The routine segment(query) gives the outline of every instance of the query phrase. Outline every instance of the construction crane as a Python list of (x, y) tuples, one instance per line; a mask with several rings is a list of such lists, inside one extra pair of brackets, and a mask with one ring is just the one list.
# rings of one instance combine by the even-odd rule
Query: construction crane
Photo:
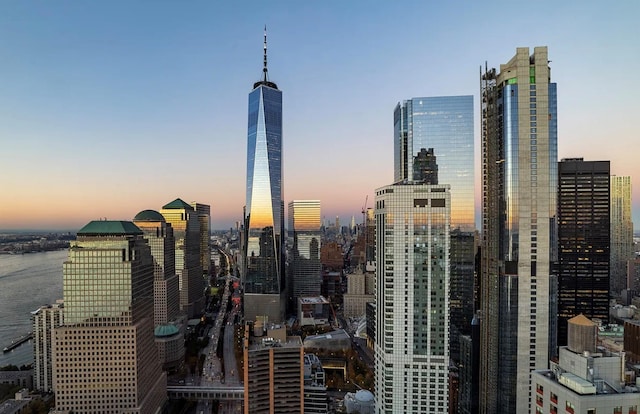
[(363, 228), (366, 228), (366, 212), (367, 210), (368, 194), (365, 199), (365, 202), (362, 208), (363, 222)]

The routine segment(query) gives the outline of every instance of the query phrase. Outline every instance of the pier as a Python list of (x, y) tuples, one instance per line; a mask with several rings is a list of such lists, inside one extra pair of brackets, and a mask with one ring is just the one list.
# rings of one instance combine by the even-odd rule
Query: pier
[(33, 338), (33, 336), (32, 332), (27, 333), (29, 334), (24, 335), (19, 338), (15, 340), (9, 345), (3, 349), (3, 353), (7, 353)]

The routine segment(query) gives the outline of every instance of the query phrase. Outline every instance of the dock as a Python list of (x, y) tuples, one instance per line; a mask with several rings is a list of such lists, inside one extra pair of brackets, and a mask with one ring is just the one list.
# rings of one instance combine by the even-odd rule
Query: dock
[(9, 345), (3, 349), (3, 353), (7, 353), (33, 338), (33, 336), (32, 332), (27, 333), (29, 334), (24, 335), (19, 338), (15, 340)]

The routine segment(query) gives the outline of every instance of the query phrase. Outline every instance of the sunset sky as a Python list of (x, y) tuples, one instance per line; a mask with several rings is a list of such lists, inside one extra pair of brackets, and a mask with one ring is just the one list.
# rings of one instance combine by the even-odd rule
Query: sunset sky
[(560, 157), (582, 157), (586, 160), (611, 160), (612, 175), (632, 175), (635, 225), (640, 227), (640, 106), (638, 77), (640, 73), (640, 1), (547, 1), (523, 2), (503, 1), (369, 1), (223, 1), (60, 1), (0, 1), (0, 229), (78, 229), (94, 218), (129, 219), (143, 209), (158, 209), (176, 198), (210, 204), (214, 229), (229, 228), (242, 217), (246, 168), (247, 100), (253, 83), (261, 77), (263, 27), (267, 24), (269, 76), (283, 92), (284, 203), (297, 199), (320, 199), (324, 218), (348, 223), (353, 215), (359, 223), (366, 196), (371, 208), (375, 189), (393, 182), (393, 110), (398, 101), (418, 96), (475, 95), (476, 182), (480, 177), (478, 112), (479, 66), (499, 67), (513, 56), (517, 47), (548, 46), (552, 80), (558, 84), (558, 140)]

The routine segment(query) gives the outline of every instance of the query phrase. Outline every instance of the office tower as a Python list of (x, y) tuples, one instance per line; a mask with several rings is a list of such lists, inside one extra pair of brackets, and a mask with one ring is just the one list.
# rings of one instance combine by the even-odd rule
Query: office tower
[(482, 203), (481, 314), (480, 404), (482, 413), (513, 412), (529, 411), (529, 379), (531, 370), (546, 367), (548, 363), (549, 325), (549, 280), (555, 247), (557, 176), (557, 130), (556, 85), (551, 83), (547, 47), (536, 47), (530, 56), (528, 48), (518, 48), (514, 57), (507, 63), (500, 66), (500, 71), (486, 69), (481, 75)]
[(154, 266), (154, 326), (163, 325), (175, 320), (180, 312), (179, 283), (175, 267), (175, 241), (172, 227), (159, 212), (151, 210), (143, 210), (134, 217), (133, 222), (143, 233), (150, 247)]
[(78, 231), (76, 241), (71, 244), (67, 261), (63, 264), (64, 325), (54, 330), (54, 386), (57, 412), (107, 412), (158, 413), (166, 398), (166, 376), (161, 370), (154, 344), (153, 323), (153, 261), (150, 250), (141, 230), (129, 221), (92, 221)]
[(162, 207), (160, 213), (172, 228), (175, 241), (175, 270), (178, 276), (180, 293), (180, 308), (189, 318), (198, 317), (204, 307), (204, 282), (202, 276), (202, 268), (200, 258), (200, 250), (201, 240), (199, 216), (192, 206), (178, 198)]
[(550, 368), (532, 371), (530, 394), (532, 401), (530, 413), (576, 413), (595, 414), (600, 413), (628, 414), (637, 413), (640, 402), (640, 395), (631, 371), (626, 371), (625, 364), (626, 352), (614, 352), (596, 348), (598, 326), (583, 315), (578, 315), (568, 321), (568, 346), (559, 347), (559, 358), (550, 362)]
[(289, 218), (289, 230), (292, 234), (293, 241), (290, 259), (290, 266), (292, 274), (292, 286), (290, 290), (294, 304), (301, 297), (319, 296), (321, 292), (321, 280), (322, 282), (320, 255), (321, 242), (320, 219), (320, 200), (293, 200), (288, 204)]
[(609, 268), (610, 224), (609, 197), (610, 161), (585, 161), (581, 158), (561, 159), (558, 165), (558, 287), (558, 346), (567, 346), (567, 323), (569, 319), (581, 314), (590, 319), (596, 318), (606, 323), (609, 318)]
[(631, 213), (631, 177), (627, 176), (611, 176), (611, 187), (610, 191), (611, 197), (611, 217), (610, 221), (611, 231), (611, 258), (610, 262), (611, 278), (611, 292), (618, 295), (622, 290), (627, 288), (627, 261), (634, 258), (633, 229), (633, 225)]
[(175, 269), (175, 241), (172, 227), (159, 212), (152, 210), (144, 210), (136, 215), (133, 222), (143, 233), (151, 251), (154, 267), (154, 325), (155, 343), (158, 350), (158, 357), (166, 371), (175, 371), (183, 364), (185, 350), (184, 345), (184, 315), (180, 310), (180, 298), (179, 279)]
[(443, 183), (451, 185), (451, 268), (450, 272), (451, 312), (451, 356), (455, 361), (459, 361), (459, 334), (470, 334), (470, 323), (473, 316), (473, 287), (475, 244), (475, 207), (473, 105), (473, 95), (460, 96), (418, 97), (403, 101), (397, 104), (394, 114), (394, 181), (420, 181), (433, 184)]
[(276, 325), (270, 324), (265, 327), (257, 323), (252, 331), (249, 324), (245, 325), (245, 332), (243, 348), (244, 368), (243, 378), (244, 386), (244, 410), (245, 414), (276, 413), (304, 413), (304, 351), (301, 338), (297, 336), (287, 336), (285, 325)]
[(449, 266), (451, 197), (448, 185), (409, 184), (398, 183), (376, 189), (376, 249), (377, 253), (375, 371), (376, 413), (407, 413), (446, 412), (448, 405), (449, 339)]
[(282, 93), (273, 82), (269, 81), (267, 67), (267, 46), (265, 29), (264, 40), (264, 55), (263, 78), (254, 84), (249, 96), (248, 113), (247, 176), (244, 236), (243, 240), (242, 277), (244, 283), (245, 315), (246, 320), (253, 320), (258, 316), (268, 316), (271, 321), (280, 321), (284, 319), (284, 270), (284, 217), (282, 167)]
[(433, 184), (444, 183), (451, 185), (451, 226), (465, 232), (475, 232), (474, 205), (474, 168), (473, 95), (459, 96), (419, 97), (399, 102), (394, 111), (394, 181), (421, 181)]
[(33, 348), (34, 362), (33, 366), (34, 386), (35, 390), (43, 392), (53, 392), (52, 356), (52, 337), (54, 329), (62, 325), (64, 321), (64, 304), (63, 300), (58, 300), (55, 304), (43, 306), (32, 312), (33, 334)]
[(209, 205), (204, 204), (193, 201), (190, 205), (195, 210), (198, 215), (198, 218), (200, 230), (200, 260), (203, 272), (203, 276), (207, 278), (205, 283), (208, 283), (208, 277), (210, 276), (211, 268), (211, 255), (210, 240), (211, 234), (210, 230), (211, 226), (211, 209)]

